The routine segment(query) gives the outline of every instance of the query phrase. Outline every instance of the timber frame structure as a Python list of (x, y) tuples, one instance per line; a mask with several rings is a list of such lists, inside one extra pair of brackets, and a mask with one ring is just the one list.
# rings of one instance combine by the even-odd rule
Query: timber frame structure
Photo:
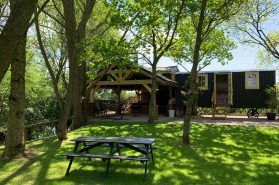
[[(117, 96), (117, 102), (120, 102), (120, 94), (122, 90), (135, 90), (140, 99), (139, 103), (148, 104), (149, 100), (149, 96), (151, 92), (152, 72), (148, 69), (144, 67), (140, 66), (132, 66), (119, 67), (115, 65), (111, 65), (106, 69), (99, 71), (95, 79), (89, 80), (88, 85), (88, 89), (90, 102), (94, 102), (95, 93), (99, 89), (111, 89), (115, 91)], [(178, 86), (178, 83), (171, 79), (159, 74), (156, 75), (157, 91), (157, 100), (159, 97), (160, 102), (157, 101), (158, 106), (165, 106), (167, 109), (169, 99), (174, 99), (175, 90)], [(163, 102), (161, 97), (165, 97), (164, 98)]]

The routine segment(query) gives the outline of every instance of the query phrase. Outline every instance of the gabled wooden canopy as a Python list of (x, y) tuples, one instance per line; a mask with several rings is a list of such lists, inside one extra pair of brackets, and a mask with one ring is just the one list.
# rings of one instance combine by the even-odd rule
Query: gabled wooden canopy
[[(120, 68), (115, 65), (113, 65), (109, 67), (109, 68), (99, 72), (96, 78), (89, 83), (91, 83), (90, 87), (95, 89), (98, 88), (104, 88), (113, 89), (118, 87), (122, 90), (133, 90), (142, 89), (143, 86), (146, 89), (150, 92), (151, 91), (151, 87), (150, 86), (152, 82), (152, 73), (150, 70), (140, 66), (136, 67), (134, 67), (128, 66), (124, 68)], [(158, 86), (174, 87), (178, 87), (178, 83), (168, 78), (158, 74), (157, 73), (156, 80)]]

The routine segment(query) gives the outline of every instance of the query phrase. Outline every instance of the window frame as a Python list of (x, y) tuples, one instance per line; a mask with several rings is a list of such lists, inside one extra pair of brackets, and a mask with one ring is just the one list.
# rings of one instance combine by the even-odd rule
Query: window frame
[[(208, 90), (208, 74), (198, 74), (197, 77), (197, 83), (199, 90)], [(203, 86), (199, 86), (202, 84), (201, 83), (199, 80), (200, 78), (198, 77), (204, 77), (204, 81), (205, 79), (204, 84)]]
[[(259, 78), (259, 72), (257, 71), (253, 72), (245, 72), (245, 89), (249, 90), (252, 89), (260, 89)], [(249, 86), (249, 82), (248, 80), (249, 76), (250, 76), (253, 75), (255, 76), (255, 86)]]

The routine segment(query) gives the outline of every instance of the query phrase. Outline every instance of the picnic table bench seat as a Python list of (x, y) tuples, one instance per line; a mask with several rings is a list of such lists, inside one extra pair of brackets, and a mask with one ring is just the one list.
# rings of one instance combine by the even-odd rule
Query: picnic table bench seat
[[(158, 146), (153, 146), (152, 144), (151, 149), (150, 151), (149, 149), (148, 155), (151, 154), (151, 156), (153, 164), (154, 164), (154, 162), (153, 149), (158, 149)], [(122, 144), (118, 144), (117, 153), (118, 151), (119, 156), (121, 156), (120, 149), (123, 148), (127, 148), (126, 146)], [(145, 147), (146, 146), (142, 145), (135, 144), (131, 146), (138, 148), (139, 149), (145, 149)], [(106, 147), (110, 147), (112, 146), (108, 143), (104, 143), (100, 146)], [(84, 143), (85, 146), (91, 146), (95, 144), (96, 143)]]
[(71, 167), (72, 162), (75, 157), (88, 158), (88, 159), (95, 158), (99, 158), (104, 160), (108, 160), (106, 170), (106, 176), (108, 176), (108, 173), (110, 164), (110, 160), (112, 159), (129, 160), (135, 161), (139, 161), (145, 164), (145, 168), (144, 179), (146, 179), (147, 165), (148, 160), (149, 162), (149, 157), (143, 156), (124, 156), (120, 155), (104, 154), (98, 154), (80, 153), (65, 153), (67, 154), (62, 154), (62, 156), (66, 156), (68, 160), (69, 158), (70, 160), (70, 162), (67, 169), (66, 174), (67, 175), (68, 175)]
[(110, 159), (116, 159), (127, 160), (144, 161), (148, 161), (149, 159), (148, 157), (142, 156), (125, 156), (117, 155), (107, 154), (109, 155), (103, 154), (96, 154), (80, 153), (65, 153), (67, 154), (62, 154), (62, 156), (65, 156), (69, 158), (73, 157), (77, 157), (92, 158)]

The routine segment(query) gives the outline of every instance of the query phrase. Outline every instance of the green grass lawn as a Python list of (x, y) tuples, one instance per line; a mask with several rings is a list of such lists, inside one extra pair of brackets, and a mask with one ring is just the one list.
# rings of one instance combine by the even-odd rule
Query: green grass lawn
[(91, 184), (102, 185), (126, 185), (149, 184), (167, 185), (192, 184), (199, 184), (203, 185), (210, 184), (216, 185), (221, 184), (229, 185), (234, 184), (239, 185), (243, 184), (260, 185), (274, 185), (279, 184), (279, 129), (264, 127), (242, 126), (198, 125), (191, 125), (191, 134), (192, 146), (181, 146), (182, 136), (182, 127), (181, 123), (167, 123), (158, 124), (136, 123), (106, 122), (96, 124), (92, 124), (70, 133), (69, 134), (69, 139), (83, 135), (108, 136), (149, 137), (156, 138), (155, 145), (160, 148), (154, 151), (155, 157), (155, 165), (149, 164), (147, 180), (143, 182), (144, 167), (141, 163), (134, 161), (126, 161), (112, 160), (108, 179), (105, 176), (105, 164), (99, 159), (89, 161), (85, 159), (76, 158), (73, 163), (69, 176), (64, 176), (68, 163), (65, 157), (59, 155), (73, 149), (73, 143), (69, 140), (60, 144), (54, 137), (42, 140), (32, 141), (28, 143), (28, 148), (36, 151), (37, 156), (26, 159), (21, 159), (10, 161), (0, 161), (0, 184), (25, 184), (42, 185), (46, 184), (55, 185)]

